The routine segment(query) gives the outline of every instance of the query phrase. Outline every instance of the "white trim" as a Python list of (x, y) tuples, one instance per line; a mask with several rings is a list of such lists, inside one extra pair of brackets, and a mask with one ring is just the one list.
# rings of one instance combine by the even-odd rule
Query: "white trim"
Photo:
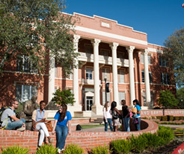
[(159, 50), (154, 48), (148, 48), (148, 51), (152, 52), (159, 53), (163, 54), (163, 50)]
[(137, 40), (139, 39), (134, 39), (132, 38), (119, 35), (105, 32), (97, 30), (92, 29), (79, 26), (75, 26), (74, 30), (75, 28), (75, 30), (84, 32), (93, 34), (100, 35), (104, 37), (108, 37), (110, 38), (117, 39), (121, 40), (135, 43), (145, 45), (149, 44), (146, 42), (148, 41)]

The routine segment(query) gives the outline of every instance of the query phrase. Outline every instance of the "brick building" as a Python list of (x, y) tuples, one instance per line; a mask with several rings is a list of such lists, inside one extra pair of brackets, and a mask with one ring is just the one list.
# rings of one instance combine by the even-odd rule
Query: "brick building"
[[(162, 56), (164, 47), (156, 45), (147, 42), (147, 33), (136, 31), (131, 27), (118, 24), (117, 21), (97, 16), (91, 17), (75, 13), (74, 12), (73, 17), (79, 19), (75, 26), (74, 42), (75, 52), (80, 53), (75, 63), (79, 64), (77, 68), (73, 69), (73, 74), (65, 78), (62, 72), (62, 68), (57, 66), (54, 58), (50, 57), (48, 60), (50, 69), (49, 69), (48, 74), (43, 74), (41, 80), (35, 70), (31, 69), (27, 64), (27, 57), (23, 56), (13, 60), (6, 68), (4, 72), (4, 76), (0, 78), (0, 85), (1, 89), (0, 94), (0, 102), (7, 105), (12, 98), (17, 98), (21, 103), (29, 99), (34, 95), (37, 95), (39, 101), (45, 99), (48, 103), (52, 98), (53, 94), (57, 88), (63, 89), (67, 88), (73, 91), (75, 98), (75, 102), (73, 106), (69, 106), (69, 110), (76, 116), (89, 116), (93, 113), (100, 115), (102, 114), (102, 108), (105, 101), (105, 78), (109, 85), (110, 92), (107, 95), (107, 101), (117, 101), (119, 110), (121, 108), (120, 103), (121, 99), (126, 99), (127, 105), (131, 106), (134, 99), (138, 99), (141, 103), (143, 109), (152, 108), (155, 104), (160, 90), (171, 90), (174, 94), (177, 88), (172, 84), (171, 79), (173, 75), (170, 72), (169, 67), (167, 67), (167, 60)], [(23, 64), (24, 73), (19, 73), (19, 64), (20, 60)]]

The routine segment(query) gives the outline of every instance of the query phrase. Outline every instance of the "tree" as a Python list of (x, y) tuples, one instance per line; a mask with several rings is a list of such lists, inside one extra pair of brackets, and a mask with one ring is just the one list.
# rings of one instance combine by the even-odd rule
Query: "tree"
[(72, 94), (70, 89), (62, 90), (62, 91), (59, 89), (58, 88), (54, 94), (54, 98), (53, 96), (52, 102), (58, 104), (58, 105), (67, 104), (73, 104), (75, 102), (74, 99), (74, 95)]
[(38, 73), (45, 73), (47, 63), (48, 50), (51, 56), (55, 57), (57, 62), (64, 70), (66, 74), (70, 73), (71, 69), (70, 69), (74, 64), (74, 60), (78, 55), (74, 53), (73, 44), (73, 37), (71, 34), (73, 30), (71, 30), (71, 26), (74, 25), (74, 20), (69, 16), (60, 12), (65, 8), (63, 1), (59, 0), (1, 0), (0, 3), (0, 71), (2, 72), (6, 63), (7, 63), (12, 59), (17, 59), (17, 55), (26, 55), (29, 61), (29, 65), (31, 65), (38, 70)]
[(172, 93), (168, 90), (164, 91), (160, 91), (159, 97), (158, 101), (160, 106), (161, 105), (167, 107), (176, 107), (178, 105), (178, 101)]
[(173, 68), (173, 72), (175, 75), (175, 81), (179, 87), (183, 85), (184, 85), (184, 28), (179, 29), (181, 30), (176, 30), (173, 34), (166, 39), (164, 44), (166, 47), (165, 51), (164, 52), (167, 57), (172, 59), (172, 63), (170, 63), (170, 67)]
[(179, 106), (183, 108), (184, 108), (184, 87), (177, 89), (177, 98), (179, 102)]

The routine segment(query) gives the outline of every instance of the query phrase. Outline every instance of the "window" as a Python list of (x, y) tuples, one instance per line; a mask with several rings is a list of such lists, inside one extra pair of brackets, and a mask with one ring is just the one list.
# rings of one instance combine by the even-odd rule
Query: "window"
[(165, 73), (161, 73), (161, 83), (164, 84), (170, 84), (170, 77), (168, 73), (163, 74)]
[(55, 60), (55, 77), (57, 77), (57, 64)]
[(17, 84), (16, 87), (16, 97), (17, 101), (22, 102), (24, 102), (31, 99), (32, 97), (36, 95), (37, 97), (37, 86), (33, 85), (23, 85)]
[[(144, 64), (144, 54), (141, 54), (141, 64)], [(148, 65), (152, 64), (151, 63), (151, 55), (148, 55)]]
[(146, 99), (146, 92), (145, 91), (141, 94), (143, 94), (143, 106), (147, 106)]
[[(107, 101), (111, 103), (111, 96), (110, 98), (111, 95), (110, 94), (112, 93), (108, 92), (107, 95)], [(105, 91), (103, 91), (103, 105), (105, 105)]]
[(144, 70), (142, 70), (142, 82), (145, 82)]
[(121, 100), (126, 100), (125, 97), (125, 92), (119, 92), (119, 102), (121, 102)]
[(92, 80), (93, 78), (93, 69), (89, 68), (87, 68), (86, 71), (86, 79)]
[(151, 65), (151, 55), (148, 55), (148, 64)]
[(119, 74), (119, 83), (125, 83), (125, 75), (124, 70), (118, 70)]
[(167, 59), (165, 57), (161, 56), (159, 56), (159, 65), (165, 67), (167, 66)]
[[(144, 70), (142, 70), (142, 82), (145, 82), (145, 77)], [(149, 83), (152, 83), (152, 74), (153, 73), (149, 72)]]
[(36, 68), (36, 66), (30, 62), (29, 57), (30, 56), (21, 55), (23, 56), (18, 55), (17, 58), (17, 71), (20, 71), (33, 73), (37, 73), (38, 71)]
[(145, 55), (141, 54), (141, 64), (144, 64), (144, 56)]
[(152, 74), (153, 73), (149, 72), (149, 82), (152, 83)]
[(102, 68), (102, 79), (103, 81), (106, 77), (107, 80), (105, 81), (110, 82), (110, 69), (108, 68)]

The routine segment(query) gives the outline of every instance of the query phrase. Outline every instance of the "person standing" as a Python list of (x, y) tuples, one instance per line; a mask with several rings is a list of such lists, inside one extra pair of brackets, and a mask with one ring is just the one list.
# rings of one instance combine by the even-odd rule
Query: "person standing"
[(109, 125), (109, 126), (111, 130), (112, 131), (113, 131), (112, 122), (112, 115), (110, 113), (110, 103), (108, 102), (106, 102), (104, 106), (103, 113), (105, 125), (105, 131), (107, 131), (108, 127), (108, 123)]
[(129, 132), (130, 130), (129, 121), (130, 123), (130, 114), (127, 104), (126, 106), (126, 101), (125, 100), (121, 100), (122, 107), (122, 111), (123, 123), (125, 131)]
[[(56, 131), (56, 146), (58, 149), (58, 153), (60, 154), (63, 150), (64, 152), (65, 141), (68, 134), (71, 135), (71, 121), (72, 117), (70, 112), (68, 111), (67, 110), (67, 106), (66, 104), (62, 104), (60, 107), (59, 111), (55, 114), (54, 118), (55, 120), (54, 119), (54, 124), (52, 133), (53, 135)], [(68, 124), (68, 128), (67, 126)]]
[(117, 104), (114, 100), (111, 104), (111, 111), (113, 123), (113, 128), (114, 132), (116, 132), (118, 128), (119, 124), (120, 126), (119, 117), (120, 113), (117, 108), (116, 109)]
[(136, 98), (134, 101), (133, 99), (133, 104), (137, 110), (137, 114), (136, 117), (138, 120), (138, 121), (135, 125), (136, 130), (139, 131), (141, 130), (141, 126), (140, 128), (141, 124), (141, 116), (140, 118), (141, 110), (141, 106), (138, 100)]
[(45, 124), (47, 116), (47, 114), (45, 110), (46, 103), (44, 101), (40, 101), (40, 109), (35, 110), (33, 111), (32, 120), (32, 125), (34, 130), (39, 130), (40, 134), (38, 145), (39, 148), (43, 143), (44, 139), (46, 144), (47, 143), (46, 140), (46, 136), (47, 138), (49, 143), (51, 144), (52, 142), (51, 138), (50, 138), (48, 130)]
[(15, 109), (17, 109), (19, 104), (17, 100), (13, 100), (12, 102), (11, 100), (10, 107), (3, 111), (1, 118), (2, 125), (1, 123), (1, 125), (3, 129), (9, 130), (13, 130), (17, 129), (21, 130), (25, 130), (25, 119), (18, 119), (16, 116)]

